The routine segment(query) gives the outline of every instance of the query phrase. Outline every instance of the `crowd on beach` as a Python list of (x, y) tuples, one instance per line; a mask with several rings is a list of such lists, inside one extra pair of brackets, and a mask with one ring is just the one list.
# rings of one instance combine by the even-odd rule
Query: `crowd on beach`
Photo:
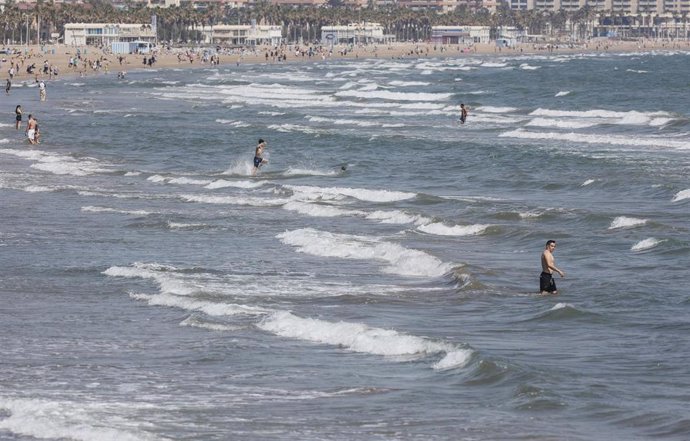
[[(6, 95), (10, 94), (13, 81), (30, 81), (38, 84), (40, 101), (46, 101), (46, 80), (53, 80), (65, 75), (82, 77), (93, 74), (109, 74), (111, 66), (118, 66), (117, 79), (125, 79), (126, 68), (177, 67), (182, 64), (192, 67), (226, 64), (255, 63), (279, 63), (335, 60), (339, 59), (382, 58), (394, 59), (436, 57), (455, 57), (469, 55), (501, 55), (609, 52), (626, 52), (660, 50), (690, 50), (690, 40), (661, 40), (643, 39), (628, 41), (605, 39), (593, 39), (582, 43), (549, 44), (521, 43), (510, 46), (498, 46), (494, 44), (478, 43), (446, 45), (426, 42), (404, 43), (328, 45), (318, 44), (284, 44), (276, 46), (259, 46), (238, 48), (208, 47), (195, 47), (177, 48), (162, 46), (147, 54), (112, 54), (107, 47), (39, 46), (1, 49), (1, 70), (6, 73)], [(30, 120), (37, 121), (34, 115)], [(35, 142), (40, 142), (38, 136)]]

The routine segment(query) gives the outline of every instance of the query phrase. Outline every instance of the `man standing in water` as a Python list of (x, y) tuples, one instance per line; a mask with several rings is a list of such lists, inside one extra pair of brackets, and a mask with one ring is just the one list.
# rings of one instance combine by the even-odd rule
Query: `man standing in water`
[(542, 272), (540, 276), (540, 291), (542, 295), (551, 294), (556, 294), (558, 293), (555, 282), (552, 275), (555, 270), (561, 277), (565, 276), (564, 272), (557, 268), (554, 261), (553, 252), (556, 246), (556, 240), (549, 240), (546, 242), (545, 249), (541, 256)]
[(262, 139), (258, 139), (258, 144), (256, 148), (253, 162), (254, 164), (254, 168), (252, 172), (252, 176), (256, 175), (258, 170), (261, 165), (268, 162), (267, 160), (263, 158), (263, 153), (266, 146), (266, 142)]
[(460, 113), (461, 111), (460, 120), (461, 124), (464, 124), (468, 115), (468, 110), (465, 106), (463, 102), (460, 106)]
[(28, 122), (26, 131), (26, 135), (28, 139), (30, 144), (36, 144), (36, 133), (37, 123), (35, 119), (33, 118), (31, 114), (28, 117)]
[(46, 86), (44, 81), (42, 80), (39, 81), (37, 78), (36, 82), (38, 83), (40, 101), (45, 101), (46, 99)]

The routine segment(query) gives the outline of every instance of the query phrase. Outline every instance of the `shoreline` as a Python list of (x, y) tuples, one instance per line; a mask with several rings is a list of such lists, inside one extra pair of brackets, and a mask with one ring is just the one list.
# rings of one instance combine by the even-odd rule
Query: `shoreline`
[[(453, 45), (441, 45), (430, 43), (398, 43), (352, 47), (346, 46), (336, 46), (310, 56), (296, 54), (297, 50), (307, 48), (296, 45), (289, 45), (280, 50), (267, 46), (262, 46), (252, 49), (219, 54), (217, 66), (304, 63), (347, 61), (373, 58), (419, 60), (430, 58), (458, 58), (478, 56), (498, 57), (540, 55), (549, 56), (571, 54), (631, 53), (637, 52), (646, 53), (664, 51), (681, 51), (690, 52), (690, 41), (612, 41), (601, 39), (577, 46), (573, 45), (554, 46), (522, 43), (512, 47), (498, 47), (493, 44)], [(26, 83), (37, 80), (54, 81), (103, 74), (154, 69), (184, 69), (207, 68), (214, 65), (207, 61), (203, 61), (199, 50), (167, 49), (156, 53), (156, 62), (151, 66), (144, 66), (143, 60), (148, 54), (106, 54), (96, 47), (48, 46), (15, 47), (21, 54), (2, 54), (0, 79), (7, 80), (11, 63), (17, 66), (12, 82)], [(58, 76), (42, 73), (45, 61), (50, 66), (57, 66)], [(69, 68), (69, 59), (76, 56), (78, 50), (82, 54), (78, 68)], [(35, 71), (31, 74), (27, 73), (26, 67), (35, 64)], [(97, 62), (101, 64), (97, 69), (92, 65)], [(123, 65), (119, 61), (119, 56), (123, 56)]]

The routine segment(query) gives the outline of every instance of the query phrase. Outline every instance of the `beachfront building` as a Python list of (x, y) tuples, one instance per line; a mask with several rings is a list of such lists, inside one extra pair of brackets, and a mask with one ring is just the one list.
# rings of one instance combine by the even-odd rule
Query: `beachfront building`
[(459, 44), (482, 43), (487, 43), (491, 41), (491, 37), (490, 33), (491, 27), (487, 26), (464, 26), (459, 25), (455, 26), (432, 26), (431, 42), (435, 44)]
[(384, 29), (382, 25), (377, 23), (362, 22), (364, 23), (352, 23), (347, 25), (327, 26), (322, 26), (321, 31), (321, 43), (330, 45), (344, 43), (350, 44), (365, 43), (383, 43), (395, 40), (393, 35), (384, 35)]
[(511, 9), (518, 10), (557, 11), (563, 10), (570, 11), (576, 11), (581, 9), (587, 7), (595, 11), (603, 12), (608, 11), (615, 15), (621, 14), (628, 15), (655, 14), (662, 14), (669, 17), (675, 14), (686, 14), (690, 13), (690, 0), (504, 0)]
[(414, 10), (432, 10), (445, 13), (453, 11), (461, 4), (466, 4), (466, 1), (456, 0), (397, 0), (397, 5)]
[(66, 23), (64, 29), (64, 44), (72, 46), (81, 46), (88, 45), (104, 47), (105, 46), (109, 47), (112, 43), (119, 42), (147, 42), (154, 44), (156, 40), (156, 36), (155, 29), (149, 24), (131, 24), (81, 23)]
[(230, 46), (255, 45), (267, 44), (275, 46), (280, 45), (282, 41), (282, 30), (281, 26), (275, 25), (220, 25), (195, 27), (191, 30), (200, 32), (205, 43), (210, 44), (216, 44)]

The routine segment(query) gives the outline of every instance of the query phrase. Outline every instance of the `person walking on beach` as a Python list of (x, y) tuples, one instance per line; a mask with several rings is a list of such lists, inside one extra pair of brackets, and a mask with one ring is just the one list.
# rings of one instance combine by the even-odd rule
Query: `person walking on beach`
[(460, 120), (461, 124), (464, 124), (468, 115), (468, 111), (467, 107), (465, 107), (464, 103), (461, 103), (460, 108)]
[(21, 126), (22, 118), (22, 110), (21, 105), (17, 105), (15, 109), (16, 121), (16, 130), (19, 130)]
[(42, 80), (35, 80), (38, 84), (40, 101), (46, 101), (46, 86), (44, 81)]
[(556, 267), (554, 260), (553, 253), (556, 247), (556, 240), (549, 240), (546, 242), (545, 249), (541, 256), (541, 261), (542, 271), (540, 277), (540, 291), (542, 295), (552, 294), (556, 294), (558, 293), (555, 282), (553, 278), (553, 271), (557, 272), (561, 277), (565, 277), (565, 273)]
[(269, 161), (263, 158), (263, 153), (266, 146), (266, 142), (262, 139), (258, 139), (258, 144), (255, 150), (255, 154), (253, 162), (254, 164), (254, 168), (252, 172), (252, 176), (255, 176), (260, 166)]

